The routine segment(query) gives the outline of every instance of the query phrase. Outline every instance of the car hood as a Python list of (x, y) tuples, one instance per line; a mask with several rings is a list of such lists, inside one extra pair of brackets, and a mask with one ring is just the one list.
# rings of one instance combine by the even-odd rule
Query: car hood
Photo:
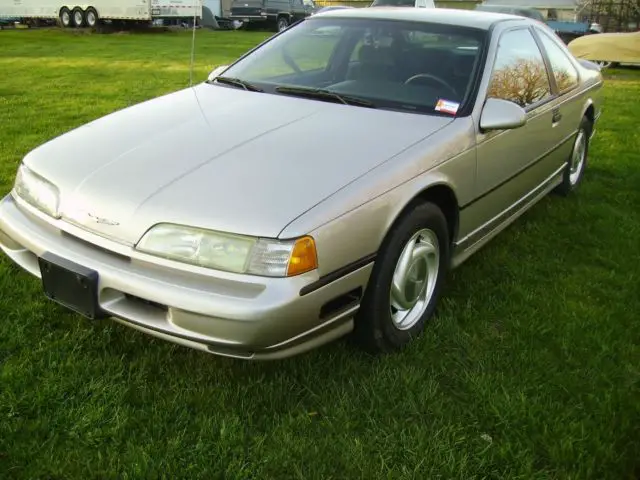
[(221, 86), (201, 84), (118, 111), (80, 127), (39, 147), (25, 157), (25, 164), (60, 188), (62, 219), (106, 237), (133, 245), (154, 224), (165, 222), (264, 237), (276, 237), (288, 223), (360, 176), (404, 149), (447, 125), (452, 118), (376, 110), (271, 94), (252, 92)]

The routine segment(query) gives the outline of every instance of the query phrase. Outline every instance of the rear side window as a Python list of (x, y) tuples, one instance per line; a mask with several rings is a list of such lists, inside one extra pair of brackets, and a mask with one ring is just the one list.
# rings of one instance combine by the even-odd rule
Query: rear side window
[(500, 38), (494, 65), (488, 93), (489, 97), (511, 101), (525, 108), (538, 103), (551, 96), (551, 92), (548, 74), (541, 52), (531, 33), (528, 29), (519, 29), (506, 32)]
[(565, 53), (545, 32), (540, 29), (536, 29), (549, 59), (553, 73), (559, 92), (563, 93), (573, 89), (578, 85), (578, 72), (570, 60)]

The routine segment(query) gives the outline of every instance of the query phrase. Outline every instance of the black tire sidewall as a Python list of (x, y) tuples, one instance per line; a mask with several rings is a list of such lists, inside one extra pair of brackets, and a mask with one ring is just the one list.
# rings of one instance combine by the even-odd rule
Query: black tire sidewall
[[(276, 24), (276, 28), (278, 32), (284, 31), (289, 25), (289, 22), (287, 18), (283, 16), (282, 16), (278, 18)], [(284, 28), (280, 29), (281, 24), (284, 25)]]
[[(60, 10), (59, 17), (60, 23), (63, 28), (68, 28), (73, 26), (73, 23), (72, 12), (65, 7), (64, 8)], [(63, 17), (65, 12), (68, 13), (69, 17), (69, 23), (65, 25), (63, 21)]]
[[(432, 203), (420, 203), (411, 208), (394, 224), (382, 246), (363, 300), (363, 305), (356, 319), (356, 333), (369, 349), (380, 351), (397, 350), (408, 344), (422, 332), (429, 318), (434, 314), (450, 261), (450, 242), (446, 218), (440, 209)], [(404, 247), (414, 234), (425, 227), (432, 230), (438, 238), (440, 254), (438, 276), (432, 297), (421, 319), (409, 329), (401, 330), (396, 327), (391, 319), (389, 294), (392, 278), (398, 261)]]
[[(85, 26), (92, 28), (93, 28), (97, 27), (99, 22), (99, 18), (95, 9), (91, 8), (88, 8), (84, 13), (84, 22)], [(93, 25), (89, 23), (89, 18), (90, 14), (93, 14), (95, 19), (95, 23)]]
[(575, 184), (572, 184), (570, 179), (571, 171), (571, 164), (575, 147), (575, 141), (570, 155), (567, 161), (567, 165), (563, 177), (563, 181), (561, 185), (560, 192), (566, 195), (576, 189), (581, 183), (588, 165), (588, 161), (590, 145), (590, 138), (593, 127), (589, 119), (585, 115), (580, 123), (577, 135), (582, 131), (584, 132), (586, 137), (585, 144), (585, 156), (583, 165), (579, 176)]
[[(81, 9), (77, 8), (71, 11), (71, 25), (75, 28), (81, 28), (85, 26), (85, 15), (84, 13)], [(75, 13), (80, 12), (82, 19), (81, 24), (77, 24), (75, 19), (77, 14)]]

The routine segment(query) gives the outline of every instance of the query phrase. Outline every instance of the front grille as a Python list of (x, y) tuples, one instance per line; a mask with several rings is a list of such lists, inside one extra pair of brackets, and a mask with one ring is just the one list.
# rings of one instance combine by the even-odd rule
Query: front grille
[(65, 231), (62, 231), (62, 235), (74, 241), (85, 245), (93, 249), (97, 250), (124, 261), (128, 262), (132, 261), (130, 257), (113, 251), (97, 245), (78, 237), (71, 234)]

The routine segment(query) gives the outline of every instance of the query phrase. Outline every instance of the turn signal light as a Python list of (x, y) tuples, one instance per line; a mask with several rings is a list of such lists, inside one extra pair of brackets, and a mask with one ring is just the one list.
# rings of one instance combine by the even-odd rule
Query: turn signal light
[(300, 238), (296, 241), (291, 254), (287, 270), (287, 276), (293, 276), (307, 272), (317, 268), (317, 255), (315, 241), (309, 236)]

